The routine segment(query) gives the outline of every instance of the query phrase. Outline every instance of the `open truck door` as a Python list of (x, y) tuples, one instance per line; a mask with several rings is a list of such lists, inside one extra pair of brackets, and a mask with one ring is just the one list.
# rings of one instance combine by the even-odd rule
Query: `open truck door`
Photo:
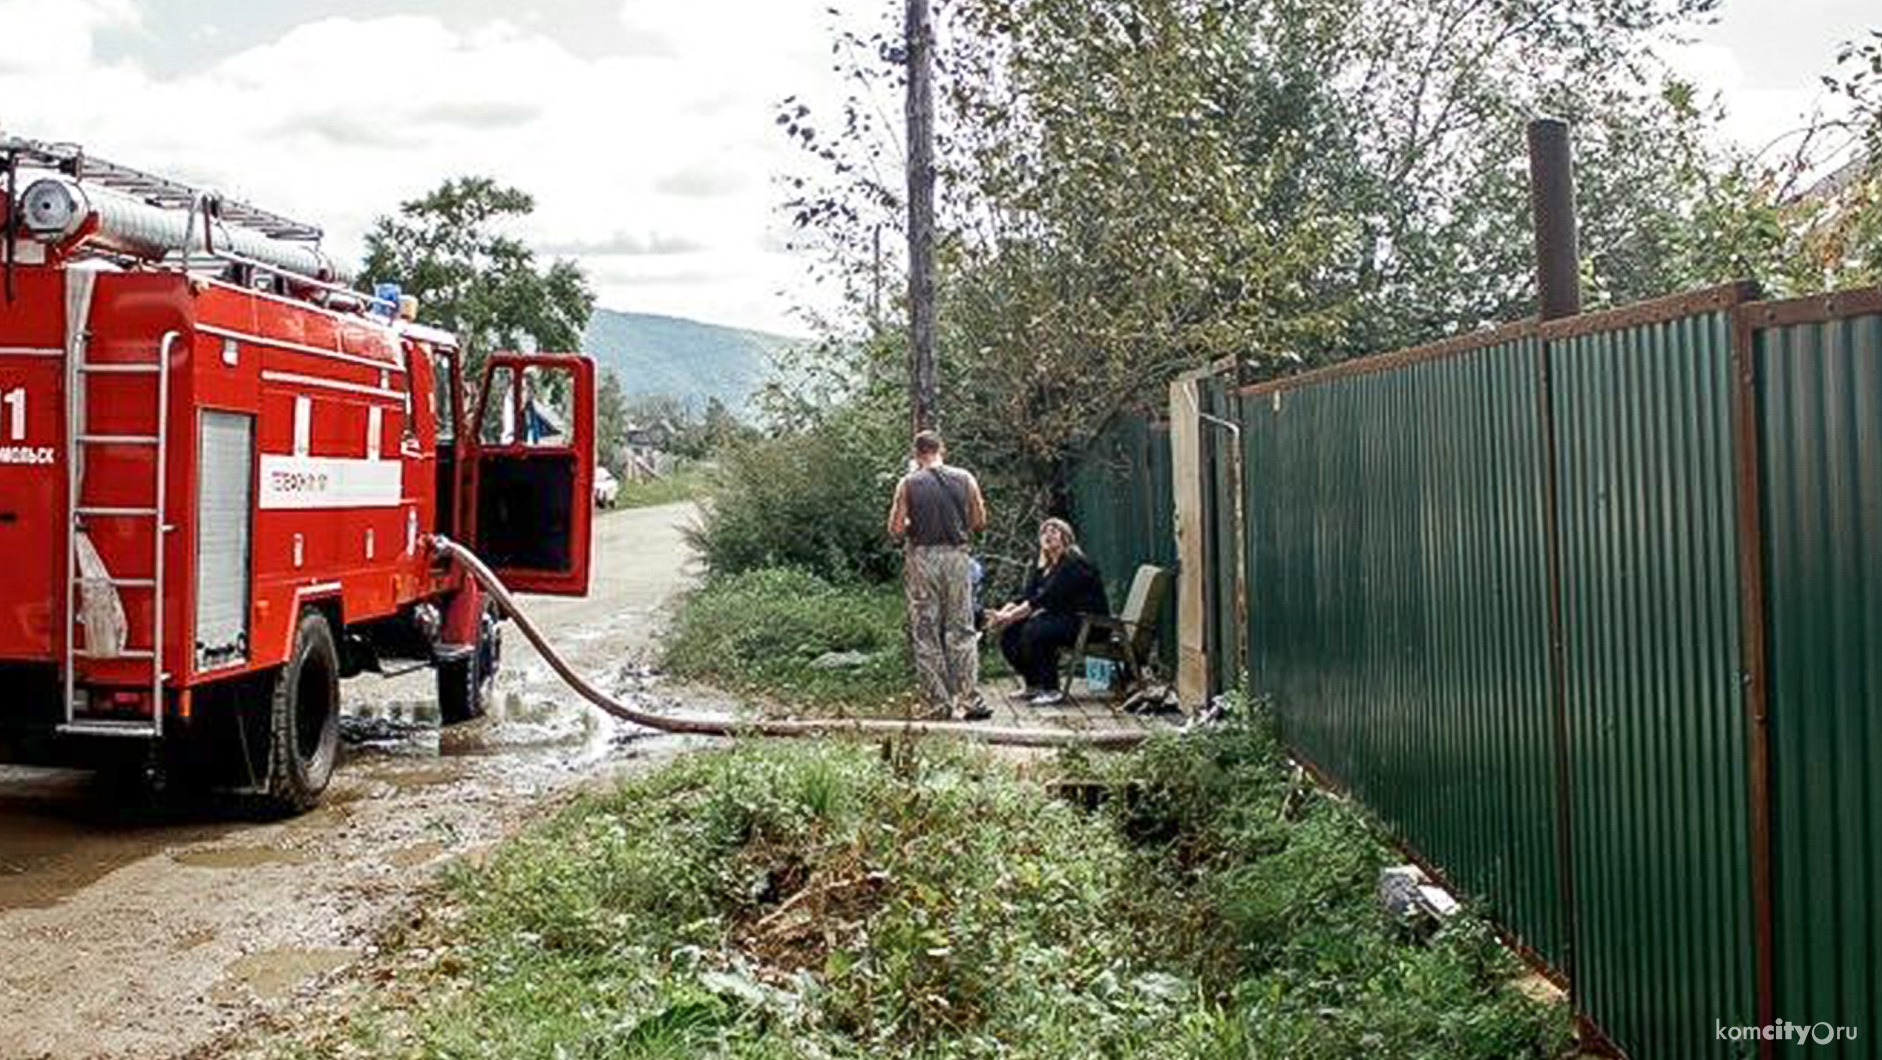
[(585, 355), (496, 353), (484, 365), (477, 410), (468, 431), (464, 510), (470, 546), (513, 590), (580, 597), (588, 591), (594, 467), (594, 365)]

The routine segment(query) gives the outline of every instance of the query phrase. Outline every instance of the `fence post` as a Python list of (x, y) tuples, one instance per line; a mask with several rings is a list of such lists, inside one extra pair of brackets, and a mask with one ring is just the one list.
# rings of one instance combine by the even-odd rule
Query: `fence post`
[[(1550, 696), (1554, 750), (1557, 867), (1562, 929), (1561, 960), (1572, 1007), (1580, 1013), (1580, 985), (1577, 973), (1577, 907), (1574, 864), (1572, 764), (1569, 749), (1565, 631), (1562, 594), (1562, 549), (1550, 341), (1539, 328), (1536, 335), (1539, 413), (1543, 463), (1542, 474), (1548, 602)], [(1571, 154), (1567, 123), (1559, 119), (1536, 119), (1527, 128), (1531, 200), (1537, 265), (1538, 315), (1542, 322), (1578, 314), (1581, 309), (1578, 242)], [(1583, 1021), (1584, 1038), (1591, 1028)]]
[[(1733, 405), (1731, 426), (1736, 482), (1742, 681), (1746, 716), (1747, 782), (1751, 900), (1753, 917), (1755, 990), (1759, 1026), (1771, 1026), (1775, 1021), (1775, 919), (1771, 824), (1772, 801), (1768, 733), (1768, 688), (1763, 525), (1761, 515), (1763, 488), (1759, 464), (1761, 446), (1756, 369), (1754, 325), (1750, 308), (1741, 302), (1731, 308)], [(1774, 1042), (1761, 1041), (1759, 1055), (1767, 1060), (1776, 1055)], [(1740, 293), (1746, 300), (1757, 294), (1748, 284)]]

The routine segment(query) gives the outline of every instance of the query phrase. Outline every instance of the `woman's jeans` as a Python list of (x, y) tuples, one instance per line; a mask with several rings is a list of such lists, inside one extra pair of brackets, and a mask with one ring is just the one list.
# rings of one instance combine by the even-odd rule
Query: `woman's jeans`
[(1008, 663), (1024, 678), (1027, 686), (1032, 689), (1055, 690), (1059, 687), (1058, 659), (1060, 651), (1075, 644), (1082, 620), (1077, 616), (1046, 613), (1037, 613), (1020, 622), (1007, 626), (1001, 633), (1001, 650)]

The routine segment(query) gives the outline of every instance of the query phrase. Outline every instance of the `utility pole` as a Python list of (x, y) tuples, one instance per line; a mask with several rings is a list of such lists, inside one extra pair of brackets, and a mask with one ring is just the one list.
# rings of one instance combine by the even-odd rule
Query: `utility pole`
[(934, 39), (929, 0), (905, 0), (905, 51), (907, 66), (907, 95), (906, 99), (909, 271), (908, 279), (910, 403), (914, 430), (934, 428), (937, 417), (937, 380), (934, 356), (935, 310), (934, 258), (934, 194), (932, 54)]
[(872, 230), (872, 290), (870, 306), (870, 323), (872, 336), (879, 337), (881, 333), (883, 324), (881, 310), (883, 280), (882, 269), (882, 255), (881, 226), (879, 222)]

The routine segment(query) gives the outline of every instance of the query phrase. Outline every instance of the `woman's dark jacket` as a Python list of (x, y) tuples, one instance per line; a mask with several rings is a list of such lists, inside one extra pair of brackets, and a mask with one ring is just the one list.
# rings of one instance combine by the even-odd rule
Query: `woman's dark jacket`
[(1095, 567), (1082, 556), (1066, 555), (1052, 568), (1043, 570), (1035, 564), (1029, 570), (1022, 597), (1037, 612), (1068, 616), (1086, 614), (1108, 615), (1110, 611), (1103, 581)]

